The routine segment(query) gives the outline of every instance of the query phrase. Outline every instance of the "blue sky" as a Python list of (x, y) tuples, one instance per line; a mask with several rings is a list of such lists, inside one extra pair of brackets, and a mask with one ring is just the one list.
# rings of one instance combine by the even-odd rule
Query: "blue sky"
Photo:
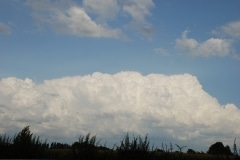
[(48, 0), (34, 1), (0, 0), (0, 78), (15, 77), (19, 79), (30, 78), (37, 84), (41, 84), (46, 80), (56, 79), (66, 77), (90, 75), (97, 72), (113, 75), (122, 71), (131, 71), (138, 72), (145, 76), (150, 74), (181, 75), (186, 73), (196, 77), (203, 88), (208, 94), (217, 99), (220, 105), (235, 104), (239, 109), (240, 105), (240, 14), (239, 8), (240, 4), (239, 0), (197, 1), (188, 0), (176, 1), (170, 0), (166, 1), (158, 0), (131, 0), (127, 1), (113, 0), (105, 0), (101, 1), (93, 0), (71, 0), (67, 1), (63, 0), (56, 1)]

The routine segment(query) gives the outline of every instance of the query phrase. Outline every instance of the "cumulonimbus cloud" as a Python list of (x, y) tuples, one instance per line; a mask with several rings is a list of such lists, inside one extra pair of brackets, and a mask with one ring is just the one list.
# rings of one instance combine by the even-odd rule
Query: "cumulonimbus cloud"
[(233, 104), (220, 105), (216, 99), (204, 91), (197, 78), (189, 74), (185, 74), (168, 76), (160, 74), (156, 74), (142, 75), (137, 72), (122, 72), (115, 74), (94, 73), (90, 75), (60, 78), (60, 79), (47, 80), (39, 84), (35, 83), (30, 79), (20, 79), (12, 77), (1, 79), (0, 84), (0, 133), (7, 133), (14, 130), (17, 131), (26, 125), (30, 125), (34, 132), (49, 138), (74, 138), (81, 134), (85, 134), (88, 132), (95, 133), (100, 137), (113, 137), (117, 135), (122, 135), (127, 132), (139, 134), (148, 134), (160, 140), (168, 140), (185, 142), (190, 147), (195, 144), (199, 147), (206, 147), (213, 143), (218, 138), (226, 144), (231, 145), (233, 138), (240, 134), (239, 130), (237, 127), (240, 120), (240, 110)]

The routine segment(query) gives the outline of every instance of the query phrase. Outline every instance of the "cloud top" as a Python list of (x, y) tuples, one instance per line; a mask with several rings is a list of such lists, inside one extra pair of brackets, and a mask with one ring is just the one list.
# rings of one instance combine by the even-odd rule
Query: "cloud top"
[(30, 79), (20, 79), (13, 77), (5, 78), (0, 81), (0, 118), (1, 122), (0, 131), (2, 133), (10, 132), (10, 128), (21, 128), (28, 124), (38, 133), (47, 137), (63, 137), (67, 138), (76, 136), (89, 132), (96, 133), (101, 137), (109, 137), (119, 135), (128, 132), (140, 134), (148, 134), (156, 137), (160, 140), (162, 138), (189, 143), (198, 143), (198, 145), (210, 145), (215, 137), (220, 137), (231, 144), (233, 138), (240, 133), (236, 127), (240, 119), (240, 111), (234, 104), (220, 105), (216, 99), (205, 92), (196, 77), (189, 74), (175, 75), (169, 76), (158, 74), (152, 74), (144, 76), (137, 72), (121, 72), (113, 75), (100, 73), (94, 73), (90, 75), (71, 77), (66, 77), (59, 79), (47, 80), (40, 84), (36, 84)]

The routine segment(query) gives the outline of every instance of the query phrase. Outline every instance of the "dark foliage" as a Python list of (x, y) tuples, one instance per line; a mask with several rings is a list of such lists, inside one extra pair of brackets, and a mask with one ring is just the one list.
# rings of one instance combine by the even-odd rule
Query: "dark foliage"
[[(188, 149), (187, 153), (183, 153), (183, 149), (187, 146), (180, 146), (176, 144), (175, 149), (170, 142), (170, 145), (162, 144), (162, 149), (152, 147), (150, 150), (150, 143), (147, 135), (143, 138), (139, 136), (130, 138), (128, 134), (120, 141), (120, 145), (115, 148), (110, 149), (105, 146), (101, 146), (99, 141), (97, 141), (96, 136), (90, 136), (90, 133), (85, 136), (80, 136), (79, 140), (71, 145), (66, 144), (57, 142), (53, 142), (49, 145), (46, 141), (44, 142), (40, 141), (39, 137), (34, 136), (31, 132), (28, 125), (17, 134), (12, 138), (6, 135), (0, 135), (0, 159), (70, 159), (93, 160), (123, 160), (121, 159), (128, 160), (193, 160), (230, 160), (239, 159), (239, 157), (231, 153), (229, 146), (223, 146), (222, 142), (216, 142), (215, 144), (211, 145), (208, 152), (210, 154), (201, 153), (197, 152), (192, 149)], [(236, 149), (235, 140), (234, 145)]]
[(215, 143), (208, 148), (210, 149), (206, 152), (209, 154), (220, 155), (230, 155), (232, 154), (229, 146), (225, 146), (225, 148), (222, 142), (217, 142)]
[(15, 135), (13, 139), (10, 138), (5, 135), (0, 137), (1, 141), (1, 154), (0, 158), (42, 158), (44, 155), (44, 150), (49, 147), (48, 146), (46, 143), (42, 143), (39, 139), (39, 137), (33, 136), (33, 135), (30, 131), (29, 126), (25, 126), (17, 135)]
[(6, 135), (2, 135), (4, 136), (0, 136), (0, 158), (5, 158), (10, 157), (12, 156), (12, 152), (13, 148), (12, 139)]
[(197, 152), (192, 149), (188, 149), (187, 152), (189, 154), (197, 154), (195, 153)]
[(96, 140), (96, 136), (92, 136), (91, 138), (90, 133), (89, 133), (84, 137), (85, 136), (80, 136), (79, 141), (74, 143), (73, 142), (72, 149), (74, 157), (75, 158), (79, 158), (84, 157), (84, 159), (97, 159), (96, 155), (97, 153), (97, 148), (98, 142)]
[(145, 159), (149, 159), (150, 155), (149, 154), (149, 145), (150, 143), (146, 134), (145, 138), (143, 138), (141, 136), (135, 137), (134, 135), (131, 141), (128, 134), (127, 134), (121, 142), (120, 146), (116, 148), (119, 153), (121, 158), (124, 159), (140, 159), (138, 160)]
[(70, 145), (65, 143), (63, 144), (64, 143), (52, 142), (50, 146), (50, 149), (68, 149), (72, 147)]

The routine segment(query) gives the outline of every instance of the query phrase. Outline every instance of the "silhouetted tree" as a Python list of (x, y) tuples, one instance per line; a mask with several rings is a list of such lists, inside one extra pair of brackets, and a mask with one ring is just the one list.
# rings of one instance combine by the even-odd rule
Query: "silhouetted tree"
[(216, 154), (214, 155), (219, 154), (226, 155), (230, 155), (232, 154), (229, 146), (224, 147), (223, 143), (221, 142), (216, 142), (216, 143), (210, 146), (208, 151), (206, 152), (209, 154)]
[(72, 150), (73, 152), (74, 158), (80, 158), (80, 159), (84, 157), (84, 158), (89, 159), (93, 159), (91, 160), (97, 159), (96, 155), (97, 151), (97, 147), (99, 143), (99, 142), (96, 141), (96, 136), (92, 136), (91, 138), (90, 133), (89, 133), (85, 136), (81, 136), (80, 135), (79, 140), (78, 142), (74, 142), (72, 146)]
[(39, 139), (39, 137), (33, 136), (33, 132), (32, 134), (29, 128), (29, 127), (30, 126), (26, 126), (13, 138), (13, 150), (15, 158), (40, 158), (43, 156), (44, 148), (47, 147), (46, 143), (44, 144), (41, 143)]
[(150, 157), (149, 152), (150, 149), (149, 145), (150, 143), (148, 139), (148, 137), (146, 134), (145, 138), (140, 137), (142, 136), (135, 137), (134, 134), (132, 140), (130, 140), (130, 138), (128, 134), (126, 134), (126, 135), (122, 141), (119, 143), (121, 143), (120, 146), (117, 147), (117, 151), (119, 152), (119, 155), (121, 159), (136, 159), (140, 160), (144, 159), (148, 159), (149, 155)]
[(195, 153), (197, 152), (192, 149), (188, 149), (187, 152), (189, 154), (197, 154)]
[(0, 135), (0, 159), (3, 158), (11, 158), (12, 154), (12, 148), (13, 144), (12, 142), (12, 138), (8, 137), (10, 136), (4, 135)]

